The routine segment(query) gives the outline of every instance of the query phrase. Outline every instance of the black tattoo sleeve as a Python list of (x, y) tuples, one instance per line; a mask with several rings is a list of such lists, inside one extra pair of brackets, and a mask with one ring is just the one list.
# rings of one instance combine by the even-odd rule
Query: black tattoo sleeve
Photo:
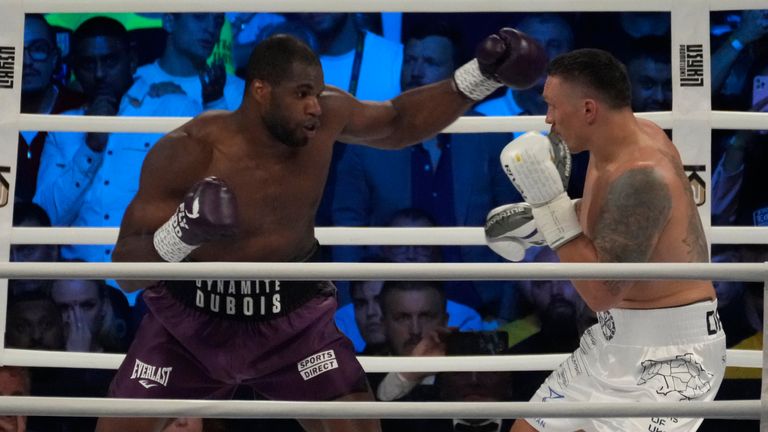
[(652, 167), (629, 170), (616, 179), (610, 187), (598, 218), (593, 240), (601, 262), (647, 262), (659, 236), (669, 218), (672, 206), (671, 196), (667, 185)]

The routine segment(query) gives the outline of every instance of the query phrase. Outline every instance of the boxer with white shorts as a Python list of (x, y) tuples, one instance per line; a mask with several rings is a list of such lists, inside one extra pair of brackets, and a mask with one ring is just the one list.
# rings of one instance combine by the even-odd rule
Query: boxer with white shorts
[[(492, 210), (485, 228), (490, 247), (510, 260), (521, 259), (526, 248), (543, 242), (556, 251), (561, 262), (581, 263), (708, 262), (709, 252), (704, 231), (680, 155), (663, 130), (651, 122), (636, 118), (631, 109), (631, 90), (625, 66), (604, 50), (582, 49), (558, 56), (550, 62), (543, 95), (548, 107), (546, 122), (552, 126), (549, 137), (530, 131), (511, 142), (501, 153), (502, 166), (527, 203)], [(573, 280), (573, 284), (588, 306), (597, 313), (601, 323), (585, 333), (579, 349), (545, 381), (532, 400), (550, 402), (587, 401), (662, 401), (713, 400), (721, 383), (725, 364), (725, 340), (716, 311), (715, 292), (710, 280)], [(647, 418), (643, 419), (518, 419), (511, 431), (694, 431), (702, 419)], [(565, 191), (570, 154), (589, 150), (590, 157), (582, 200), (573, 202)]]
[[(547, 378), (530, 401), (534, 402), (609, 402), (624, 401), (651, 402), (706, 401), (713, 400), (723, 378), (725, 367), (725, 336), (719, 321), (716, 302), (707, 301), (680, 307), (650, 310), (628, 309), (613, 309), (598, 313), (599, 323), (586, 330), (580, 342), (580, 347)], [(671, 432), (696, 430), (703, 419), (691, 418), (652, 418), (534, 418), (525, 420), (541, 431), (640, 431)]]

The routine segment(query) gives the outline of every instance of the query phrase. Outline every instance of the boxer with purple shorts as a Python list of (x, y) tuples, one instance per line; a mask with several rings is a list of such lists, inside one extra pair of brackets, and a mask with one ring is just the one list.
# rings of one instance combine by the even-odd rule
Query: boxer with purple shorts
[[(240, 108), (232, 112), (212, 111), (204, 113), (159, 140), (145, 158), (137, 193), (125, 212), (112, 260), (120, 262), (170, 261), (275, 262), (306, 261), (317, 250), (313, 224), (327, 176), (335, 140), (395, 150), (421, 141), (441, 131), (476, 102), (504, 84), (517, 88), (529, 88), (540, 78), (546, 64), (546, 53), (536, 42), (514, 29), (505, 29), (485, 39), (477, 49), (477, 58), (458, 69), (452, 79), (407, 91), (389, 102), (365, 103), (336, 88), (325, 86), (319, 58), (304, 44), (291, 36), (279, 35), (267, 39), (254, 48), (247, 69), (246, 89)], [(350, 342), (338, 331), (332, 319), (336, 307), (335, 288), (328, 282), (206, 280), (179, 282), (120, 280), (120, 286), (129, 292), (144, 288), (149, 311), (109, 391), (112, 397), (229, 399), (237, 386), (246, 385), (268, 399), (313, 400), (374, 400)], [(380, 430), (378, 419), (299, 420), (307, 431), (364, 432)], [(96, 431), (160, 431), (167, 419), (100, 418)]]

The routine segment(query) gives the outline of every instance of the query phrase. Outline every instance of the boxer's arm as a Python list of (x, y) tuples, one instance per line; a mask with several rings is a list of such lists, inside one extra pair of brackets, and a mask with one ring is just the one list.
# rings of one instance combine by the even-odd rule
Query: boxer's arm
[(495, 34), (489, 35), (476, 47), (474, 59), (458, 68), (451, 79), (406, 91), (390, 101), (382, 103), (361, 102), (344, 93), (338, 93), (337, 105), (344, 108), (342, 116), (344, 124), (339, 139), (344, 142), (359, 143), (386, 149), (396, 149), (420, 142), (440, 132), (465, 112), (474, 103), (483, 99), (504, 85), (517, 89), (531, 88), (544, 73), (547, 62), (547, 53), (540, 44), (526, 34), (510, 28), (502, 28)]
[[(562, 262), (587, 262), (644, 263), (649, 261), (663, 230), (669, 221), (673, 204), (668, 185), (659, 171), (651, 167), (637, 167), (626, 171), (615, 179), (609, 187), (592, 232), (592, 238), (582, 235), (565, 244), (556, 251)], [(588, 305), (595, 311), (605, 310), (613, 307), (621, 301), (626, 291), (633, 285), (635, 281), (613, 280), (573, 280), (574, 286)]]
[(332, 106), (337, 107), (346, 121), (339, 140), (343, 142), (361, 144), (384, 149), (399, 149), (422, 141), (436, 134), (448, 126), (471, 107), (474, 102), (458, 91), (453, 81), (449, 79), (407, 91), (387, 102), (378, 102), (360, 101), (345, 92), (335, 89), (327, 91), (333, 100)]
[[(204, 176), (206, 150), (201, 144), (182, 134), (173, 132), (160, 140), (148, 154), (142, 167), (138, 192), (127, 208), (122, 220), (117, 242), (112, 255), (113, 262), (159, 262), (163, 261), (153, 245), (154, 232), (166, 222), (176, 210), (190, 186)], [(123, 291), (132, 292), (150, 286), (157, 281), (137, 280), (118, 280)]]

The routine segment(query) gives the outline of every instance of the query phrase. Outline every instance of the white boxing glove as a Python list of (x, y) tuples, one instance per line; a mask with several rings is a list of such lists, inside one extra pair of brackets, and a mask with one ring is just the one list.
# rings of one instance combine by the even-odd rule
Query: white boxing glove
[(522, 261), (525, 256), (526, 249), (532, 246), (546, 246), (546, 241), (539, 232), (535, 224), (531, 206), (526, 203), (514, 203), (495, 208), (488, 213), (484, 229), (487, 245), (495, 252), (504, 258), (511, 261)]
[(549, 246), (556, 249), (581, 234), (582, 230), (572, 202), (565, 191), (570, 171), (570, 156), (564, 143), (556, 137), (550, 138), (538, 132), (527, 132), (509, 143), (502, 151), (500, 161), (507, 175), (526, 201), (532, 206), (532, 212), (538, 228)]

